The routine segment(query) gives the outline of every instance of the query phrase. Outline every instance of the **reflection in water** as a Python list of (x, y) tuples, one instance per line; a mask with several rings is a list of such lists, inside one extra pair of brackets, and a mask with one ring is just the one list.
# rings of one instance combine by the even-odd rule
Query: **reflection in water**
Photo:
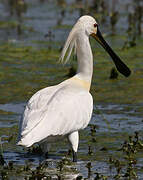
[[(14, 145), (15, 141), (15, 133), (17, 130), (15, 125), (20, 117), (16, 115), (21, 113), (25, 105), (24, 103), (14, 104), (10, 104), (0, 104), (1, 115), (0, 115), (0, 132), (2, 135), (2, 142), (4, 149), (3, 156), (0, 158), (6, 161), (6, 163), (13, 162), (14, 168), (12, 172), (15, 170), (18, 171), (17, 167), (22, 168), (20, 165), (24, 165), (29, 171), (24, 169), (20, 170), (18, 175), (19, 177), (32, 176), (35, 180), (34, 176), (38, 169), (39, 174), (44, 174), (45, 176), (58, 177), (62, 179), (73, 179), (79, 177), (90, 179), (88, 178), (105, 179), (102, 175), (103, 173), (111, 179), (116, 175), (118, 166), (113, 167), (114, 163), (126, 162), (124, 163), (128, 165), (129, 160), (135, 160), (137, 159), (133, 157), (133, 153), (124, 155), (129, 152), (126, 150), (133, 150), (133, 145), (138, 142), (138, 145), (143, 146), (141, 139), (142, 135), (142, 130), (143, 126), (142, 121), (142, 110), (140, 105), (123, 105), (111, 104), (97, 105), (96, 108), (94, 106), (94, 111), (99, 111), (93, 114), (93, 118), (89, 126), (92, 128), (87, 128), (80, 134), (82, 139), (80, 145), (79, 156), (79, 160), (76, 164), (72, 164), (68, 156), (60, 152), (61, 144), (57, 144), (53, 146), (53, 155), (49, 153), (49, 159), (45, 160), (39, 153), (35, 155), (31, 153), (27, 153), (19, 148)], [(137, 160), (137, 169), (141, 170), (138, 174), (141, 180), (143, 178), (142, 167), (142, 156), (139, 156)], [(125, 165), (121, 167), (123, 176), (126, 172)], [(122, 147), (124, 149), (124, 153), (122, 157), (119, 156)], [(8, 166), (4, 165), (4, 170), (9, 170), (8, 176), (12, 175), (9, 169), (5, 169)], [(134, 136), (129, 136), (129, 143), (127, 140), (128, 135), (132, 134), (136, 131)], [(124, 162), (122, 158), (129, 157), (131, 154), (131, 159), (127, 158)], [(96, 141), (91, 141), (91, 137), (96, 137)], [(66, 148), (64, 141), (62, 144), (62, 149)], [(66, 157), (64, 159), (60, 159), (61, 154)], [(109, 123), (110, 129), (107, 128), (107, 120)], [(112, 172), (109, 169), (109, 165), (112, 165)], [(106, 119), (106, 122), (101, 115), (101, 112)], [(135, 167), (133, 170), (137, 171)], [(4, 126), (1, 126), (2, 122)], [(8, 150), (6, 148), (8, 144)], [(137, 151), (139, 151), (135, 145)], [(10, 113), (6, 113), (5, 110), (8, 112)], [(6, 122), (2, 120), (7, 120)], [(43, 168), (42, 171), (41, 164)]]
[[(0, 38), (7, 38), (10, 34), (14, 39), (16, 30), (16, 35), (22, 39), (24, 32), (23, 28), (24, 24), (28, 25), (40, 33), (44, 33), (37, 36), (33, 33), (29, 33), (27, 38), (25, 41), (26, 43), (42, 36), (48, 31), (48, 42), (49, 49), (52, 48), (52, 42), (63, 41), (69, 30), (66, 26), (62, 29), (61, 27), (55, 28), (58, 25), (71, 25), (77, 17), (86, 13), (97, 17), (99, 24), (106, 23), (100, 27), (105, 27), (104, 32), (107, 30), (117, 34), (118, 34), (121, 28), (123, 34), (127, 33), (127, 40), (125, 46), (127, 48), (135, 46), (137, 36), (141, 36), (142, 34), (143, 5), (142, 0), (117, 0), (108, 0), (110, 1), (102, 0), (98, 1), (94, 0), (89, 1), (85, 0), (60, 0), (55, 1), (51, 0), (28, 0), (2, 0), (0, 3), (4, 5), (5, 9), (1, 5), (3, 13), (1, 13), (0, 20), (9, 23), (14, 22), (13, 26), (0, 27), (0, 32), (5, 33), (5, 37), (1, 36)], [(94, 174), (95, 172), (104, 173), (108, 175), (113, 175), (109, 173), (108, 163), (102, 155), (119, 154), (119, 147), (122, 140), (130, 134), (133, 134), (134, 131), (138, 131), (142, 134), (143, 125), (142, 110), (142, 105), (137, 107), (134, 105), (110, 105), (104, 104), (102, 105), (98, 105), (98, 113), (96, 107), (94, 110), (93, 117), (90, 126), (92, 127), (86, 129), (83, 134), (81, 133), (82, 140), (80, 146), (79, 157), (84, 160), (77, 163), (78, 168), (83, 177), (89, 178), (94, 176), (97, 179), (101, 179), (98, 173)], [(25, 51), (18, 49), (16, 50), (12, 48), (9, 53), (5, 50), (7, 47), (1, 50), (1, 55), (6, 54), (5, 58), (6, 62), (0, 62), (5, 65), (10, 68), (4, 69), (10, 76), (3, 77), (6, 75), (1, 71), (1, 78), (5, 84), (0, 86), (2, 90), (9, 82), (11, 77), (18, 85), (17, 92), (23, 91), (19, 96), (18, 101), (21, 98), (25, 100), (27, 96), (22, 89), (28, 89), (31, 94), (34, 87), (40, 86), (42, 82), (48, 81), (55, 71), (57, 66), (52, 64), (52, 68), (50, 68), (47, 59), (46, 60), (48, 68), (48, 74), (40, 58), (48, 55), (43, 52), (39, 55), (35, 53), (31, 54), (33, 52), (26, 47)], [(7, 163), (12, 160), (16, 164), (24, 164), (24, 161), (30, 159), (34, 166), (38, 165), (39, 161), (37, 156), (28, 155), (24, 152), (20, 153), (20, 149), (15, 146), (15, 136), (13, 133), (17, 132), (17, 125), (25, 105), (25, 103), (21, 103), (17, 104), (0, 104), (0, 134), (4, 148), (4, 159)], [(39, 57), (42, 69), (26, 68), (26, 66), (32, 67), (32, 64), (37, 62), (29, 58), (33, 56)], [(7, 93), (4, 92), (3, 99), (16, 94), (12, 85), (8, 86)], [(56, 157), (54, 170), (56, 169), (58, 156), (62, 156), (57, 151), (62, 147), (57, 145), (57, 149), (52, 148), (55, 155), (57, 153)], [(66, 76), (73, 76), (75, 73), (75, 69), (71, 66)], [(110, 79), (116, 79), (118, 75), (116, 74), (115, 69), (112, 69)], [(142, 157), (139, 157), (137, 167), (140, 171), (142, 168)], [(35, 76), (35, 74), (40, 75), (39, 81), (36, 80), (31, 83), (32, 76)], [(89, 162), (86, 160), (93, 159), (92, 153), (95, 155), (95, 161)], [(43, 42), (38, 46), (36, 40), (33, 44), (39, 48), (43, 44)], [(59, 74), (57, 74), (52, 78), (56, 81), (59, 77)], [(143, 178), (142, 172), (139, 172), (139, 177)], [(53, 155), (49, 161), (53, 164)], [(23, 59), (23, 64), (16, 59)], [(111, 82), (116, 86), (116, 80)], [(12, 142), (8, 141), (12, 135)], [(104, 142), (107, 143), (106, 147), (103, 146)], [(28, 85), (24, 86), (27, 82), (31, 82)], [(63, 141), (63, 149), (66, 147)], [(20, 78), (16, 79), (17, 74)], [(104, 152), (107, 146), (106, 154)], [(13, 50), (15, 53), (12, 57)], [(6, 149), (8, 145), (10, 149)], [(24, 81), (21, 83), (21, 78)], [(29, 86), (33, 87), (30, 90)], [(55, 33), (53, 35), (53, 28)], [(112, 149), (113, 146), (116, 149)], [(100, 158), (100, 153), (102, 154)]]
[[(5, 1), (0, 1), (1, 4), (5, 5), (5, 11), (3, 7), (2, 10), (4, 12), (0, 18), (0, 20), (4, 20), (10, 22), (15, 22), (14, 26), (6, 28), (2, 33), (6, 34), (4, 38), (2, 35), (1, 39), (7, 38), (10, 35), (15, 37), (15, 28), (16, 30), (16, 35), (22, 39), (25, 29), (24, 27), (26, 23), (26, 28), (27, 30), (29, 25), (33, 32), (44, 33), (44, 35), (49, 28), (52, 32), (52, 27), (56, 31), (55, 38), (56, 42), (58, 40), (63, 41), (63, 35), (65, 35), (65, 29), (67, 33), (68, 27), (63, 25), (73, 25), (75, 19), (80, 16), (85, 14), (89, 14), (96, 17), (97, 21), (101, 24), (105, 24), (101, 27), (105, 27), (105, 31), (107, 30), (113, 34), (123, 33), (127, 32), (128, 26), (130, 30), (130, 26), (131, 26), (129, 18), (126, 18), (131, 14), (134, 18), (132, 25), (136, 27), (131, 29), (133, 36), (132, 41), (135, 41), (137, 35), (142, 35), (142, 27), (143, 5), (142, 0), (135, 0), (131, 1), (127, 0), (123, 1), (119, 0), (118, 1), (112, 0), (107, 1), (103, 0), (98, 1), (94, 0), (89, 1), (85, 0), (69, 0), (71, 1), (63, 0), (54, 0), (56, 1), (48, 0), (27, 1), (25, 0), (7, 0)], [(28, 36), (24, 36), (25, 40), (38, 40), (39, 37), (34, 35), (34, 33), (29, 33)], [(64, 29), (58, 28), (58, 26), (62, 26)], [(133, 29), (137, 31), (134, 35)], [(128, 45), (130, 48), (130, 44), (129, 42)], [(119, 30), (122, 28), (122, 31)], [(134, 42), (131, 44), (135, 44)]]
[(142, 0), (134, 0), (134, 13), (136, 28), (137, 32), (135, 32), (139, 35), (141, 35), (142, 31), (141, 30), (142, 21), (143, 13), (143, 4)]
[(63, 7), (63, 9), (61, 9), (59, 17), (57, 19), (57, 25), (60, 26), (61, 25), (63, 21), (65, 16), (66, 11)]
[[(124, 44), (123, 47), (123, 49), (132, 47), (136, 46), (137, 43), (136, 42), (137, 36), (141, 36), (142, 34), (142, 22), (143, 12), (142, 14), (143, 10), (143, 2), (142, 4), (141, 0), (137, 0), (137, 1), (134, 0), (134, 3), (132, 5), (132, 9), (133, 10), (129, 11), (127, 21), (128, 19), (128, 27), (126, 33), (127, 31), (127, 39)], [(128, 8), (129, 10), (129, 7)]]
[(16, 14), (18, 22), (17, 29), (17, 34), (20, 36), (22, 33), (22, 25), (23, 21), (22, 16), (23, 13), (26, 13), (27, 9), (27, 5), (24, 0), (9, 0), (10, 10), (10, 12), (11, 16), (15, 14)]
[(19, 36), (23, 33), (22, 30), (23, 19), (22, 14), (27, 12), (27, 7), (28, 9), (26, 2), (23, 0), (9, 0), (6, 2), (4, 2), (5, 7), (9, 14), (9, 18), (12, 19), (13, 17), (16, 18), (17, 22), (16, 29), (17, 35)]
[(110, 20), (112, 35), (116, 34), (115, 33), (115, 29), (116, 31), (115, 26), (117, 24), (119, 17), (119, 13), (116, 9), (116, 5), (117, 1), (113, 0), (112, 1), (112, 11), (110, 15)]
[(27, 5), (25, 1), (23, 0), (8, 0), (8, 2), (10, 9), (10, 14), (12, 17), (15, 13), (17, 17), (21, 17), (22, 13), (25, 13), (27, 10)]
[(49, 42), (48, 49), (51, 50), (52, 48), (52, 43), (54, 39), (55, 36), (54, 35), (50, 29), (47, 34), (46, 33), (45, 37), (48, 41)]
[(57, 6), (61, 8), (60, 9), (59, 16), (57, 16), (57, 24), (59, 27), (62, 23), (65, 17), (67, 6), (67, 4), (65, 0), (57, 0)]

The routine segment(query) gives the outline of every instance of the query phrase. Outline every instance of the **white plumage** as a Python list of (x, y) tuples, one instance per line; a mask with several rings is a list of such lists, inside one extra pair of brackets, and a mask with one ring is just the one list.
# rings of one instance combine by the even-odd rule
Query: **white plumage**
[[(94, 36), (107, 51), (106, 47), (107, 45), (100, 36), (95, 19), (90, 16), (82, 16), (77, 22), (70, 33), (62, 52), (61, 57), (62, 62), (69, 60), (73, 47), (77, 55), (78, 63), (77, 74), (71, 78), (55, 86), (48, 87), (41, 90), (32, 96), (27, 105), (24, 112), (23, 117), (20, 123), (18, 145), (22, 145), (28, 147), (36, 143), (49, 143), (56, 140), (60, 137), (67, 137), (72, 147), (73, 151), (73, 161), (76, 161), (76, 154), (78, 147), (78, 140), (79, 142), (78, 132), (80, 129), (84, 129), (88, 124), (90, 120), (92, 115), (93, 105), (93, 100), (91, 94), (89, 93), (91, 82), (93, 70), (93, 58), (89, 40), (90, 35)], [(128, 71), (128, 69), (115, 54), (112, 57), (112, 52), (111, 47), (109, 53), (113, 59), (117, 67), (120, 72), (127, 76), (127, 73), (122, 71)], [(69, 53), (66, 59), (64, 61), (67, 52)], [(120, 64), (125, 67), (119, 68)]]
[(71, 80), (67, 80), (62, 83), (56, 86), (46, 88), (39, 91), (32, 97), (26, 107), (23, 117), (23, 121), (21, 131), (21, 137), (22, 135), (21, 143), (27, 147), (31, 146), (31, 145), (44, 139), (50, 136), (66, 135), (78, 130), (86, 127), (91, 117), (92, 109), (92, 97), (88, 91), (80, 87), (76, 82), (71, 84)]

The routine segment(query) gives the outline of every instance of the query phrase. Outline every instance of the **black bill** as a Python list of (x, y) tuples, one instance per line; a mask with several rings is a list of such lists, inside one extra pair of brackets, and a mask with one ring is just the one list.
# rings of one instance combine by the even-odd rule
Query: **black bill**
[(130, 70), (121, 60), (115, 53), (112, 49), (107, 43), (102, 36), (98, 28), (98, 25), (97, 27), (97, 32), (96, 34), (92, 34), (93, 37), (101, 44), (104, 49), (108, 52), (116, 66), (117, 70), (122, 74), (127, 77), (131, 74), (131, 71)]

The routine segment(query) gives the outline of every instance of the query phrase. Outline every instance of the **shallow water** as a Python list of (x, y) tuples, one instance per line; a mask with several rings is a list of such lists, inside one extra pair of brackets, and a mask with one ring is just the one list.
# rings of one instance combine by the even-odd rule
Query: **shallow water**
[[(83, 1), (83, 6), (81, 4), (72, 0), (68, 1), (64, 0), (59, 2), (55, 0), (54, 1), (48, 0), (43, 1), (37, 0), (25, 0), (23, 4), (19, 4), (11, 3), (7, 0), (6, 1), (0, 0), (0, 12), (1, 10), (0, 22), (2, 22), (0, 30), (1, 33), (0, 40), (24, 43), (25, 45), (30, 44), (41, 47), (36, 43), (31, 41), (45, 41), (44, 35), (51, 31), (52, 31), (52, 35), (51, 39), (55, 41), (63, 41), (67, 36), (69, 30), (75, 22), (80, 15), (84, 14), (90, 14), (97, 16), (98, 20), (102, 19), (95, 10), (86, 10), (85, 6), (87, 6), (85, 1)], [(103, 21), (103, 26), (100, 27), (104, 32), (111, 31), (110, 21), (106, 11), (109, 11), (111, 16), (111, 11), (118, 11), (120, 8), (120, 14), (118, 18), (118, 22), (116, 24), (116, 30), (118, 34), (125, 33), (128, 27), (128, 14), (134, 12), (134, 8), (137, 4), (132, 0), (131, 1), (127, 0), (124, 1), (120, 0), (114, 2), (114, 0), (109, 0), (108, 3), (105, 3), (106, 8), (104, 10), (106, 21)], [(93, 1), (91, 0), (87, 3), (90, 8), (93, 4)], [(83, 12), (80, 12), (83, 7)], [(102, 13), (104, 12), (99, 12)]]
[[(110, 168), (109, 158), (112, 157), (121, 161), (122, 166), (121, 175), (125, 174), (128, 164), (125, 153), (120, 150), (124, 142), (127, 141), (129, 136), (134, 136), (135, 131), (139, 132), (139, 137), (142, 143), (143, 131), (143, 96), (142, 91), (143, 83), (142, 79), (143, 75), (142, 61), (143, 57), (142, 53), (143, 45), (143, 40), (142, 36), (137, 36), (136, 41), (137, 45), (131, 48), (128, 41), (127, 47), (123, 48), (127, 40), (132, 35), (127, 33), (128, 25), (128, 17), (129, 13), (134, 13), (135, 9), (135, 2), (127, 0), (124, 1), (118, 0), (114, 6), (113, 0), (108, 1), (104, 10), (100, 7), (96, 12), (93, 8), (86, 8), (87, 1), (83, 1), (82, 7), (80, 2), (77, 3), (73, 0), (68, 1), (36, 0), (26, 0), (21, 4), (15, 4), (16, 1), (0, 0), (0, 95), (0, 135), (1, 139), (0, 144), (0, 151), (4, 157), (5, 163), (4, 167), (0, 165), (0, 178), (5, 171), (9, 172), (6, 176), (12, 179), (22, 179), (31, 177), (41, 163), (46, 164), (40, 172), (44, 172), (46, 177), (50, 177), (57, 179), (61, 175), (63, 179), (73, 179), (79, 176), (90, 179), (96, 178), (96, 172), (107, 177), (107, 179), (113, 179), (117, 172), (115, 167)], [(113, 65), (109, 58), (102, 48), (91, 41), (94, 57), (94, 72), (91, 90), (94, 100), (94, 109), (92, 118), (88, 127), (84, 130), (80, 132), (80, 141), (78, 155), (78, 161), (76, 165), (70, 161), (72, 155), (67, 155), (68, 145), (66, 141), (53, 144), (51, 151), (47, 160), (40, 154), (35, 154), (28, 150), (15, 146), (18, 132), (18, 125), (23, 111), (27, 101), (34, 93), (40, 89), (48, 86), (57, 84), (68, 77), (69, 69), (76, 66), (76, 62), (72, 61), (70, 65), (69, 64), (64, 66), (57, 63), (64, 42), (72, 26), (81, 14), (89, 14), (89, 11), (99, 22), (101, 31), (107, 40), (119, 54), (132, 70), (132, 75), (127, 79), (120, 75), (114, 80), (109, 79), (111, 69)], [(143, 157), (141, 148), (134, 156), (138, 163), (133, 166), (138, 176), (138, 179), (143, 179), (143, 168), (142, 163)], [(120, 9), (118, 20), (115, 26), (115, 32), (112, 32), (110, 20), (111, 11), (117, 11)], [(61, 172), (59, 166), (64, 157), (67, 161), (63, 166)], [(91, 128), (95, 127), (96, 132), (91, 133)], [(91, 7), (93, 1), (88, 1), (88, 5)], [(13, 164), (13, 169), (8, 165), (11, 161)], [(48, 38), (43, 37), (48, 32)], [(90, 147), (92, 152), (88, 152)]]
[[(122, 158), (118, 151), (122, 145), (125, 139), (126, 141), (129, 135), (133, 135), (135, 131), (138, 131), (141, 137), (142, 135), (143, 124), (142, 123), (143, 119), (142, 112), (136, 112), (142, 106), (138, 105), (131, 105), (105, 104), (95, 105), (93, 114), (92, 119), (89, 126), (83, 131), (81, 131), (80, 138), (80, 142), (78, 154), (78, 163), (66, 167), (66, 176), (64, 171), (63, 175), (68, 177), (77, 176), (81, 175), (84, 177), (88, 177), (90, 178), (95, 177), (95, 172), (97, 172), (110, 177), (116, 174), (115, 168), (110, 171), (108, 159), (111, 156)], [(2, 138), (2, 143), (4, 151), (3, 155), (6, 162), (12, 161), (15, 166), (24, 166), (26, 161), (28, 161), (33, 170), (37, 167), (40, 162), (45, 162), (45, 158), (41, 155), (28, 153), (20, 147), (16, 147), (15, 142), (17, 128), (15, 128), (17, 125), (25, 105), (25, 103), (20, 103), (16, 104), (10, 103), (12, 104), (1, 104), (0, 109), (3, 113), (0, 117), (0, 135)], [(68, 147), (67, 143), (65, 140), (64, 143), (60, 142), (60, 144), (53, 144), (52, 149), (46, 162), (49, 162), (47, 169), (50, 175), (54, 177), (57, 172), (57, 165), (66, 154)], [(142, 156), (138, 156), (138, 168), (137, 172), (139, 179), (143, 179), (142, 168)], [(97, 126), (95, 138), (96, 138), (96, 142), (91, 142), (90, 127), (91, 124), (95, 124)], [(88, 172), (86, 165), (89, 161), (92, 164), (91, 173)], [(88, 148), (89, 144), (92, 148), (93, 154), (88, 156)], [(68, 170), (67, 169), (72, 167), (74, 169), (73, 172)], [(11, 134), (13, 136), (11, 140), (8, 140)], [(104, 151), (101, 150), (103, 147), (108, 149)], [(48, 170), (50, 167), (50, 173)], [(6, 130), (9, 129), (9, 131)]]

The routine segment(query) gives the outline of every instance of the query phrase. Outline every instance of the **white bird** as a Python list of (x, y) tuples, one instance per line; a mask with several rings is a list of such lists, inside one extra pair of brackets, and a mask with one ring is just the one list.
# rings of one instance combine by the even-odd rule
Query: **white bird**
[[(98, 24), (94, 18), (90, 16), (81, 16), (72, 29), (69, 35), (61, 54), (60, 58), (62, 62), (67, 62), (69, 59), (74, 47), (77, 55), (78, 65), (77, 71), (76, 75), (71, 78), (66, 80), (59, 84), (54, 86), (43, 88), (45, 89), (40, 90), (32, 96), (27, 105), (24, 112), (23, 117), (20, 123), (19, 132), (19, 139), (17, 144), (24, 146), (29, 147), (35, 143), (39, 143), (45, 146), (51, 142), (59, 140), (60, 138), (67, 137), (71, 145), (73, 152), (73, 161), (76, 162), (77, 160), (77, 154), (79, 139), (79, 135), (78, 131), (85, 128), (88, 124), (91, 118), (93, 109), (93, 100), (92, 96), (89, 91), (91, 84), (93, 69), (93, 57), (91, 49), (89, 40), (89, 36), (94, 37), (105, 49), (109, 53), (113, 60), (119, 72), (126, 76), (130, 76), (130, 71), (129, 69), (112, 50), (103, 38), (99, 30)], [(44, 147), (45, 150), (49, 149)], [(67, 52), (68, 54), (66, 58)]]

